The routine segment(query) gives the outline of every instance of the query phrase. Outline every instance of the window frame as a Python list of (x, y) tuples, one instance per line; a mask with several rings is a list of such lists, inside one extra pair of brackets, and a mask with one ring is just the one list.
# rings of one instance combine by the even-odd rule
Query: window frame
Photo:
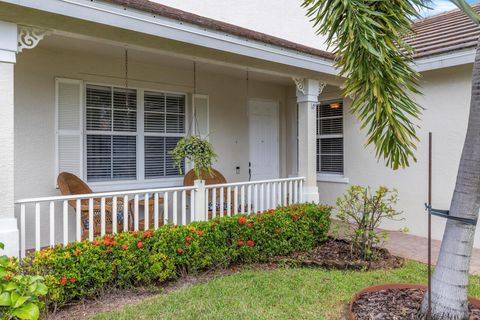
[[(343, 159), (342, 164), (342, 172), (328, 172), (316, 171), (318, 181), (332, 182), (349, 183), (348, 178), (345, 177), (345, 135), (345, 103), (343, 98), (338, 98), (336, 99), (330, 99), (319, 102), (317, 106), (316, 115), (316, 125), (317, 123), (316, 132), (316, 167), (320, 170), (321, 163), (321, 159), (322, 155), (318, 149), (318, 141), (322, 139), (335, 138), (342, 138), (342, 155)], [(334, 119), (341, 119), (342, 125), (342, 133), (332, 134), (320, 134), (319, 127), (320, 120), (325, 118)], [(318, 108), (322, 105), (328, 104), (337, 102), (342, 104), (342, 112), (341, 116), (319, 117), (318, 114)]]
[[(189, 93), (166, 90), (155, 88), (132, 86), (127, 86), (98, 82), (84, 81), (82, 93), (84, 96), (82, 107), (82, 131), (81, 135), (84, 142), (82, 159), (83, 179), (91, 186), (100, 191), (109, 191), (113, 189), (118, 189), (133, 188), (137, 186), (148, 187), (157, 187), (178, 186), (182, 185), (184, 175), (170, 176), (159, 178), (145, 179), (145, 137), (153, 133), (145, 133), (144, 128), (144, 91), (159, 93), (181, 95), (185, 96), (185, 129), (183, 134), (171, 133), (155, 133), (154, 136), (175, 137), (186, 137), (188, 134), (188, 124), (190, 123), (191, 103), (191, 98)], [(137, 91), (137, 132), (111, 131), (87, 131), (86, 125), (87, 101), (87, 85), (102, 86), (121, 89), (132, 89)], [(112, 180), (87, 182), (87, 135), (96, 134), (112, 136), (136, 136), (136, 175), (136, 179), (122, 180)], [(190, 169), (186, 166), (185, 170)]]

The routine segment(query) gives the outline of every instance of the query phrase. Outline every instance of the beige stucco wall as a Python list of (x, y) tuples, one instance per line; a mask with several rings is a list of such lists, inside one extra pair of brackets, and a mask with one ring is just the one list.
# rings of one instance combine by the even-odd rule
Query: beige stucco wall
[[(27, 50), (18, 55), (15, 71), (15, 199), (30, 197), (60, 195), (55, 186), (55, 77), (79, 79), (87, 81), (123, 86), (124, 62), (121, 56), (111, 56), (107, 53), (84, 53), (47, 47)], [(246, 83), (243, 71), (239, 77), (235, 72), (205, 71), (206, 67), (199, 64), (197, 75), (197, 93), (210, 95), (210, 140), (213, 144), (219, 157), (216, 167), (232, 182), (248, 180), (249, 144), (248, 145), (249, 129), (247, 107)], [(192, 62), (173, 66), (163, 63), (160, 55), (155, 61), (135, 60), (135, 54), (131, 53), (129, 65), (129, 85), (133, 87), (191, 93), (193, 89)], [(248, 94), (250, 98), (262, 98), (278, 101), (280, 106), (280, 148), (279, 152), (281, 175), (286, 176), (285, 150), (286, 146), (285, 113), (286, 87), (280, 84), (251, 80), (249, 83)], [(48, 208), (43, 206), (42, 214), (42, 243), (46, 243), (48, 236)], [(33, 209), (27, 216), (27, 247), (31, 246), (33, 239)], [(57, 241), (61, 236), (60, 207), (56, 219)], [(117, 184), (112, 184), (110, 189), (123, 189)], [(235, 166), (241, 166), (241, 173), (236, 175)], [(72, 214), (69, 227), (74, 230)], [(129, 185), (128, 190), (143, 186)]]
[[(466, 130), (470, 96), (471, 66), (462, 66), (424, 73), (421, 82), (424, 95), (414, 97), (425, 110), (422, 119), (419, 123), (418, 136), (420, 140), (416, 154), (418, 161), (408, 168), (395, 171), (385, 167), (383, 161), (377, 161), (371, 147), (364, 148), (366, 139), (364, 133), (360, 132), (359, 125), (354, 116), (346, 112), (344, 121), (345, 165), (345, 177), (349, 178), (350, 184), (368, 185), (372, 187), (383, 185), (398, 189), (400, 200), (397, 208), (404, 212), (405, 221), (386, 223), (383, 227), (396, 230), (406, 226), (412, 234), (426, 236), (427, 228), (427, 216), (424, 210), (424, 204), (427, 199), (428, 139), (428, 131), (433, 132), (433, 204), (435, 208), (448, 209), (452, 194)], [(346, 188), (348, 184), (319, 182), (320, 198), (323, 203), (334, 204), (336, 199)], [(444, 219), (433, 217), (433, 237), (440, 240), (444, 229)], [(480, 233), (476, 233), (476, 246), (480, 246)], [(334, 98), (335, 94), (322, 95), (322, 99)], [(348, 99), (345, 105), (349, 105)]]

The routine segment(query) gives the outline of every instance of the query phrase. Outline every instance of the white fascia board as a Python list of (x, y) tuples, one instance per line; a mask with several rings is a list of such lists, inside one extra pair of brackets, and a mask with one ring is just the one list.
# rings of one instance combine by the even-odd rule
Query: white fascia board
[(94, 22), (174, 40), (264, 60), (337, 76), (339, 71), (334, 67), (334, 62), (329, 60), (279, 47), (208, 29), (195, 25), (170, 19), (145, 12), (128, 8), (118, 5), (88, 0), (0, 0), (4, 2), (70, 17)]
[(457, 51), (450, 53), (444, 54), (418, 59), (416, 59), (413, 65), (414, 69), (419, 72), (422, 72), (439, 69), (456, 66), (473, 63), (475, 59), (475, 55), (476, 51), (475, 49), (467, 49), (469, 50)]

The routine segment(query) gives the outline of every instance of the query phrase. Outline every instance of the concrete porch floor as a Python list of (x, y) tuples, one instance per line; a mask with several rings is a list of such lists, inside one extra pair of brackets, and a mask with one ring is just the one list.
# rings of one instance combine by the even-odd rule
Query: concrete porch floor
[[(398, 231), (389, 231), (389, 239), (386, 241), (385, 246), (392, 254), (424, 263), (427, 263), (427, 255), (428, 243), (427, 238), (403, 233)], [(480, 249), (474, 249), (470, 265), (470, 273), (473, 274), (480, 275)], [(436, 240), (432, 240), (432, 261), (435, 265), (440, 249), (441, 241)]]

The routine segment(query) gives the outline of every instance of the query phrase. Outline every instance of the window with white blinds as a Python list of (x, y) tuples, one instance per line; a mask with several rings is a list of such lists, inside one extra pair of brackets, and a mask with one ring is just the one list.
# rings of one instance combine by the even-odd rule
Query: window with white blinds
[[(104, 181), (150, 179), (175, 176), (179, 175), (178, 168), (174, 168), (172, 159), (169, 153), (175, 146), (178, 140), (185, 135), (186, 101), (185, 95), (120, 88), (86, 84), (85, 107), (86, 111), (85, 124), (86, 177), (88, 182)], [(144, 162), (144, 172), (138, 172), (138, 164)], [(143, 118), (143, 131), (137, 121)], [(144, 154), (139, 154), (138, 150), (144, 149)], [(139, 97), (143, 97), (143, 101), (137, 101)]]
[(344, 170), (344, 158), (343, 135), (343, 105), (342, 101), (334, 101), (332, 102), (319, 104), (317, 108), (317, 172), (328, 174), (343, 174)]
[[(144, 91), (144, 109), (145, 153), (144, 157), (145, 161), (145, 179), (151, 179), (179, 175), (179, 170), (174, 165), (170, 152), (176, 145), (179, 139), (185, 135), (186, 100), (185, 95), (161, 93), (156, 92)], [(184, 172), (184, 167), (181, 171)]]

